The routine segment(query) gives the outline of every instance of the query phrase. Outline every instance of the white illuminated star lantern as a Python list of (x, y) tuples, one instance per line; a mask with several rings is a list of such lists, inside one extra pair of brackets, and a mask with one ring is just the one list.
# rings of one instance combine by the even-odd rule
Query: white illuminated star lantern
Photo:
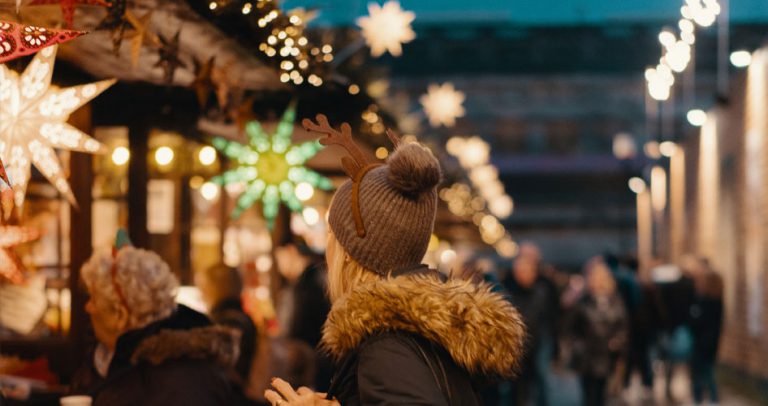
[(32, 164), (74, 205), (76, 203), (54, 148), (92, 153), (104, 152), (105, 148), (97, 141), (66, 123), (70, 114), (112, 85), (116, 80), (109, 80), (67, 88), (58, 88), (50, 86), (57, 46), (50, 46), (39, 51), (23, 73), (19, 75), (4, 65), (0, 65), (0, 158), (5, 163), (7, 171), (14, 184), (14, 199), (18, 209), (22, 210), (26, 188), (30, 178), (30, 170)]
[(446, 83), (442, 85), (433, 84), (429, 85), (427, 93), (421, 96), (420, 101), (430, 122), (433, 127), (439, 127), (441, 124), (447, 127), (451, 127), (455, 125), (456, 118), (464, 116), (465, 111), (462, 105), (465, 99), (465, 93), (457, 91), (451, 83)]
[(373, 3), (369, 3), (368, 7), (369, 15), (357, 19), (357, 24), (361, 27), (363, 36), (366, 42), (371, 49), (372, 56), (378, 57), (387, 52), (394, 56), (400, 56), (402, 53), (402, 44), (412, 41), (416, 36), (411, 27), (411, 22), (416, 18), (413, 12), (402, 10), (398, 1), (387, 1), (383, 6)]

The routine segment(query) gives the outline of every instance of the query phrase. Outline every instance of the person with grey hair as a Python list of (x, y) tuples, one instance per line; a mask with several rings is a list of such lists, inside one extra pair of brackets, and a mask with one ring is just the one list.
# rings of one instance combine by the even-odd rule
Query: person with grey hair
[(98, 342), (88, 365), (80, 370), (73, 381), (73, 393), (91, 395), (94, 405), (164, 405), (173, 404), (196, 405), (231, 404), (233, 394), (225, 372), (237, 361), (239, 337), (235, 331), (225, 327), (213, 326), (206, 316), (175, 302), (178, 281), (165, 262), (156, 253), (128, 246), (97, 252), (82, 266), (81, 275), (90, 296), (86, 306)]

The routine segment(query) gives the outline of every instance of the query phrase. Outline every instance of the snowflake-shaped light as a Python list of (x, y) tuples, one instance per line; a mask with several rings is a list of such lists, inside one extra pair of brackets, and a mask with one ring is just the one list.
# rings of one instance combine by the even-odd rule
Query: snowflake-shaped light
[(429, 85), (427, 93), (421, 96), (420, 101), (431, 124), (434, 128), (443, 125), (447, 127), (451, 127), (455, 125), (456, 118), (464, 116), (465, 111), (462, 105), (465, 99), (465, 93), (457, 91), (451, 83), (446, 83), (442, 85), (432, 84)]
[(76, 203), (54, 148), (92, 153), (103, 152), (104, 148), (99, 142), (66, 123), (70, 113), (89, 101), (113, 84), (115, 80), (110, 80), (62, 89), (50, 86), (57, 46), (52, 46), (43, 49), (37, 54), (21, 76), (4, 65), (0, 65), (0, 158), (5, 163), (9, 176), (14, 182), (14, 199), (18, 209), (22, 210), (26, 188), (30, 177), (30, 168), (33, 163), (40, 171), (72, 204)]
[(411, 22), (416, 18), (413, 12), (402, 10), (398, 1), (387, 1), (383, 6), (373, 3), (369, 3), (368, 7), (369, 15), (357, 19), (357, 24), (362, 28), (362, 34), (371, 50), (372, 56), (379, 57), (388, 51), (392, 56), (400, 56), (402, 53), (402, 43), (406, 43), (412, 41), (416, 36), (411, 27)]
[(0, 279), (6, 279), (16, 284), (24, 282), (23, 272), (24, 267), (20, 260), (13, 250), (14, 246), (31, 241), (40, 237), (39, 229), (31, 227), (11, 226), (0, 225)]
[(221, 138), (215, 138), (212, 143), (216, 148), (230, 158), (237, 161), (238, 167), (215, 177), (212, 181), (220, 185), (237, 184), (246, 184), (245, 190), (238, 199), (236, 207), (232, 213), (233, 218), (239, 217), (243, 211), (250, 207), (258, 201), (262, 201), (264, 217), (271, 229), (277, 216), (281, 200), (291, 210), (295, 212), (303, 210), (303, 206), (295, 191), (305, 189), (310, 185), (325, 190), (332, 189), (332, 181), (305, 167), (305, 162), (318, 153), (323, 148), (317, 140), (296, 145), (292, 145), (291, 138), (294, 129), (295, 111), (294, 106), (288, 106), (273, 135), (267, 134), (258, 121), (251, 121), (246, 126), (249, 143), (243, 144)]

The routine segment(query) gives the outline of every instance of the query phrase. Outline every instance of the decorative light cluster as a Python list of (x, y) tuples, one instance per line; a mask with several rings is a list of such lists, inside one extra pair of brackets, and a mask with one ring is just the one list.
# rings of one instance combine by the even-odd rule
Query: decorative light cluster
[(357, 19), (357, 24), (361, 28), (363, 37), (370, 48), (372, 56), (378, 57), (387, 52), (396, 57), (402, 55), (402, 44), (412, 41), (416, 36), (410, 25), (416, 17), (413, 12), (403, 10), (398, 1), (390, 0), (380, 6), (376, 3), (369, 3), (368, 7), (369, 15)]
[(268, 134), (257, 121), (251, 121), (245, 127), (250, 143), (244, 144), (216, 137), (212, 143), (221, 152), (237, 162), (238, 166), (212, 179), (213, 184), (230, 186), (234, 184), (245, 185), (232, 214), (232, 218), (236, 218), (258, 201), (262, 201), (264, 217), (271, 229), (277, 216), (281, 200), (291, 211), (298, 212), (304, 210), (301, 201), (310, 199), (316, 187), (325, 190), (333, 189), (330, 180), (303, 165), (323, 148), (318, 141), (312, 141), (297, 145), (291, 144), (291, 136), (294, 130), (295, 110), (291, 105), (285, 112), (273, 135)]
[(449, 210), (455, 215), (462, 218), (471, 219), (474, 224), (478, 226), (482, 239), (486, 244), (493, 245), (499, 254), (506, 257), (511, 257), (515, 255), (516, 251), (516, 244), (506, 232), (504, 227), (495, 216), (486, 213), (486, 208), (485, 201), (482, 197), (473, 195), (472, 188), (466, 184), (462, 183), (455, 183), (449, 187), (442, 189), (439, 193), (439, 197), (448, 204)]
[(277, 1), (271, 0), (211, 0), (208, 8), (216, 14), (228, 12), (243, 14), (255, 29), (259, 50), (269, 58), (274, 58), (276, 66), (280, 69), (280, 80), (284, 83), (293, 82), (296, 86), (306, 83), (319, 88), (324, 82), (322, 77), (326, 69), (322, 66), (334, 60), (333, 47), (329, 44), (318, 46), (313, 45), (305, 34), (305, 26), (315, 15), (302, 9), (296, 9), (285, 12), (281, 9)]
[(386, 127), (383, 122), (382, 117), (378, 114), (379, 108), (375, 104), (371, 104), (366, 110), (361, 113), (361, 117), (364, 124), (371, 133), (377, 135), (384, 134), (386, 130)]
[(52, 87), (51, 82), (57, 45), (41, 49), (20, 76), (5, 65), (0, 65), (0, 158), (6, 164), (8, 173), (14, 182), (14, 198), (18, 211), (22, 209), (32, 163), (73, 205), (75, 200), (54, 148), (92, 153), (104, 152), (105, 148), (97, 141), (66, 123), (70, 113), (97, 96), (113, 84), (115, 80), (109, 80), (67, 88)]
[(475, 188), (487, 203), (489, 211), (494, 215), (500, 218), (506, 218), (511, 215), (513, 208), (513, 201), (505, 192), (502, 184), (498, 178), (498, 171), (493, 165), (489, 164), (489, 156), (490, 148), (488, 144), (479, 137), (474, 136), (469, 138), (453, 137), (447, 142), (447, 151), (458, 159), (462, 167), (469, 172), (469, 176)]
[(670, 97), (671, 89), (675, 82), (674, 73), (681, 73), (687, 68), (691, 60), (692, 47), (695, 42), (695, 24), (704, 27), (712, 26), (721, 10), (716, 0), (686, 0), (686, 4), (681, 7), (682, 18), (678, 21), (679, 35), (666, 28), (659, 35), (659, 41), (664, 49), (664, 53), (657, 66), (646, 69), (645, 74), (649, 94), (654, 100), (665, 101)]
[(454, 127), (456, 118), (464, 116), (465, 111), (462, 105), (465, 99), (465, 93), (455, 90), (453, 83), (445, 83), (441, 85), (433, 84), (429, 85), (427, 93), (421, 96), (420, 101), (429, 120), (430, 124), (434, 127), (438, 127), (442, 125), (446, 127)]

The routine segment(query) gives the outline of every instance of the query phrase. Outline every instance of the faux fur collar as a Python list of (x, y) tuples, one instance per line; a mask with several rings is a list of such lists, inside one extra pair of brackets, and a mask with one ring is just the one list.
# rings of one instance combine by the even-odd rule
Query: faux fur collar
[(131, 364), (137, 364), (143, 362), (147, 362), (153, 365), (157, 365), (172, 359), (190, 359), (209, 360), (222, 367), (232, 367), (238, 359), (240, 336), (239, 332), (233, 329), (221, 326), (209, 326), (183, 330), (165, 329), (141, 341), (131, 357)]
[(397, 330), (418, 334), (444, 347), (456, 362), (473, 375), (498, 376), (508, 376), (512, 374), (523, 353), (525, 330), (520, 314), (502, 295), (491, 292), (488, 285), (476, 285), (466, 281), (452, 280), (443, 282), (430, 275), (406, 275), (363, 284), (335, 302), (324, 327), (323, 345), (336, 359), (341, 359), (355, 349), (366, 338), (380, 332)]

